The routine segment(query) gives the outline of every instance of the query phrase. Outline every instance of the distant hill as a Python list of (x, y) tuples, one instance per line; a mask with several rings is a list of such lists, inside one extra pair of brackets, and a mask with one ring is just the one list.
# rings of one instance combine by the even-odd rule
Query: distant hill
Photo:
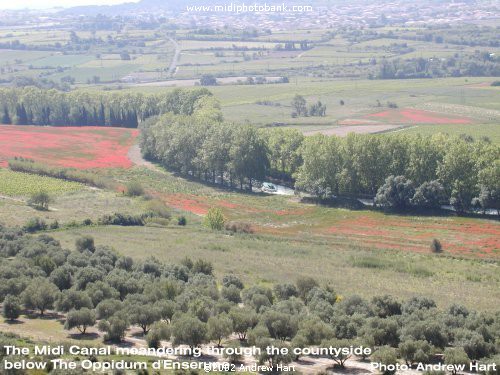
[[(152, 13), (160, 11), (184, 11), (188, 5), (221, 5), (230, 2), (217, 0), (142, 0), (136, 3), (126, 2), (116, 5), (101, 5), (82, 6), (74, 7), (62, 10), (61, 13), (65, 14), (84, 15), (92, 15), (103, 14), (111, 16), (116, 15), (133, 15), (139, 13)], [(384, 3), (414, 3), (414, 0), (356, 0), (352, 3), (359, 5), (376, 3), (381, 5)], [(306, 3), (314, 7), (319, 6), (333, 6), (341, 4), (345, 4), (345, 0), (310, 0)], [(421, 0), (414, 6), (419, 7), (431, 6), (435, 4), (453, 3), (453, 0)], [(286, 5), (299, 4), (303, 5), (305, 2), (298, 0), (287, 0)], [(264, 3), (271, 4), (282, 4), (284, 0), (268, 0)], [(245, 3), (245, 0), (233, 0), (234, 4)], [(464, 2), (472, 3), (478, 0), (461, 0)], [(246, 0), (247, 4), (253, 3)]]

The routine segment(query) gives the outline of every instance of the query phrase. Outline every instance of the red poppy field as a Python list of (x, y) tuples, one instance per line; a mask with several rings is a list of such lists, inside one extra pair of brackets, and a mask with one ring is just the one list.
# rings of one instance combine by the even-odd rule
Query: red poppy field
[(500, 259), (500, 224), (494, 221), (483, 221), (452, 216), (446, 217), (404, 216), (388, 215), (378, 212), (329, 209), (291, 202), (274, 206), (256, 199), (246, 202), (236, 198), (230, 200), (182, 193), (158, 194), (157, 197), (165, 202), (168, 206), (197, 215), (205, 215), (210, 207), (218, 207), (223, 210), (228, 220), (249, 223), (255, 232), (275, 236), (315, 238), (319, 240), (326, 240), (332, 245), (340, 248), (353, 245), (361, 248), (423, 253), (429, 253), (431, 241), (436, 238), (441, 241), (447, 254), (469, 258)]
[(21, 157), (33, 159), (37, 161), (52, 165), (71, 168), (85, 169), (102, 168), (130, 168), (132, 164), (127, 155), (129, 148), (133, 145), (138, 134), (138, 130), (134, 129), (94, 127), (51, 127), (29, 126), (12, 126), (0, 126), (0, 166), (6, 166), (10, 158)]
[(385, 123), (410, 124), (472, 124), (473, 120), (469, 118), (443, 114), (435, 112), (428, 111), (409, 108), (405, 108), (403, 109), (393, 109), (371, 114), (365, 116), (366, 119), (379, 120)]

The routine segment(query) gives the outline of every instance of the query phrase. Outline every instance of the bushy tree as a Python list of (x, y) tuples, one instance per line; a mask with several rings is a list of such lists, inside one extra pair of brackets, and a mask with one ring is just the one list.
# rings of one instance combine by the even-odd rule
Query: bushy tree
[(4, 106), (3, 111), (3, 113), (1, 121), (2, 124), (10, 124), (12, 123), (11, 118), (9, 114), (7, 106)]
[(221, 347), (221, 342), (223, 338), (229, 336), (233, 331), (233, 324), (231, 318), (226, 314), (220, 314), (220, 315), (209, 317), (207, 324), (207, 337), (211, 340), (216, 341), (218, 346)]
[(271, 337), (283, 341), (293, 338), (296, 334), (298, 329), (299, 321), (297, 317), (293, 315), (284, 312), (276, 311), (273, 309), (267, 309), (262, 315), (260, 320), (262, 324), (266, 326), (268, 330)]
[(398, 345), (399, 356), (405, 360), (408, 365), (410, 365), (413, 363), (427, 363), (429, 360), (432, 353), (432, 347), (427, 341), (423, 340), (415, 340), (409, 339), (402, 342)]
[[(444, 352), (444, 361), (446, 365), (466, 365), (470, 363), (470, 360), (463, 348), (446, 348)], [(453, 375), (457, 374), (457, 371), (455, 367), (452, 371)]]
[(127, 307), (127, 313), (130, 323), (138, 325), (143, 331), (143, 334), (146, 335), (149, 331), (151, 325), (161, 319), (161, 313), (159, 309), (156, 305), (150, 304), (146, 304), (134, 303)]
[(227, 344), (226, 348), (230, 349), (232, 349), (228, 351), (224, 351), (223, 358), (229, 362), (230, 363), (235, 364), (239, 363), (243, 360), (243, 356), (240, 353), (239, 347), (240, 348), (241, 347), (241, 343), (237, 340), (232, 340)]
[(431, 242), (430, 248), (431, 252), (436, 253), (440, 253), (443, 251), (443, 247), (441, 243), (438, 239), (433, 239)]
[(113, 316), (106, 320), (101, 320), (98, 325), (99, 330), (105, 332), (105, 341), (120, 342), (124, 339), (125, 335), (127, 329), (129, 324), (126, 318), (122, 314), (118, 314)]
[(223, 287), (221, 291), (221, 296), (229, 301), (233, 302), (234, 303), (240, 303), (241, 301), (241, 291), (236, 286), (232, 285), (228, 286), (230, 287)]
[(377, 206), (394, 209), (405, 209), (410, 207), (410, 202), (414, 195), (415, 191), (412, 180), (408, 180), (403, 176), (391, 176), (386, 179), (384, 184), (378, 190), (374, 201)]
[(31, 282), (30, 282), (25, 290), (22, 295), (22, 300), (24, 304), (27, 309), (34, 309), (39, 310), (41, 316), (43, 316), (46, 310), (53, 308), (55, 300), (59, 294), (59, 289), (51, 282), (44, 278), (36, 278)]
[(91, 283), (87, 284), (85, 292), (87, 293), (92, 301), (93, 305), (96, 306), (102, 301), (108, 299), (119, 299), (120, 293), (114, 288), (105, 282), (101, 281)]
[(11, 295), (7, 295), (3, 301), (2, 312), (4, 318), (8, 320), (13, 321), (17, 319), (20, 315), (21, 311), (21, 302), (19, 298), (15, 296)]
[(66, 321), (64, 327), (65, 329), (70, 330), (74, 328), (77, 328), (83, 336), (86, 332), (87, 328), (95, 325), (96, 321), (96, 316), (94, 311), (87, 308), (83, 308), (78, 310), (72, 310), (67, 314)]
[(334, 337), (334, 332), (331, 326), (321, 320), (317, 317), (309, 317), (309, 318), (299, 322), (299, 329), (297, 335), (303, 336), (306, 340), (308, 345), (319, 345), (322, 341), (330, 339)]
[(163, 322), (155, 322), (152, 326), (146, 337), (146, 340), (149, 348), (159, 348), (162, 340), (167, 340), (170, 338), (171, 326)]
[(59, 294), (56, 302), (55, 306), (57, 310), (63, 312), (67, 312), (71, 310), (79, 310), (83, 308), (89, 309), (93, 308), (93, 304), (88, 294), (84, 291), (71, 290), (65, 290)]
[[(333, 339), (322, 342), (321, 346), (323, 347), (342, 348), (346, 348), (350, 346), (351, 345), (351, 341), (350, 340), (342, 339)], [(352, 355), (340, 352), (339, 354), (332, 353), (328, 356), (337, 363), (341, 368), (345, 368), (345, 362), (352, 357), (350, 356)]]
[(411, 204), (417, 207), (425, 208), (430, 209), (435, 209), (440, 208), (443, 204), (447, 203), (447, 199), (446, 192), (443, 186), (439, 181), (433, 180), (434, 181), (425, 182), (418, 187), (415, 191), (415, 193), (411, 200)]
[[(387, 366), (392, 365), (396, 366), (398, 362), (397, 357), (397, 353), (395, 349), (389, 346), (382, 346), (375, 351), (372, 356), (372, 362), (380, 363)], [(384, 371), (384, 375), (392, 375), (396, 371), (388, 370)]]
[(258, 322), (258, 318), (255, 312), (251, 309), (247, 307), (236, 307), (231, 309), (229, 315), (232, 321), (234, 331), (237, 333), (240, 340), (245, 340), (248, 330), (256, 326)]
[(294, 116), (294, 115), (299, 117), (302, 116), (307, 116), (308, 113), (307, 108), (307, 103), (303, 96), (296, 94), (291, 103), (292, 108), (294, 109), (294, 113), (293, 112), (292, 117)]
[(103, 320), (111, 318), (114, 315), (123, 308), (122, 303), (121, 301), (112, 299), (108, 299), (101, 301), (96, 307), (96, 314), (97, 318)]
[(299, 277), (296, 282), (297, 290), (298, 290), (298, 294), (301, 299), (305, 301), (308, 293), (315, 287), (319, 286), (318, 282), (313, 278), (311, 277)]
[(145, 192), (144, 189), (140, 183), (141, 182), (135, 181), (131, 181), (127, 183), (125, 192), (127, 196), (135, 197), (144, 195)]
[(225, 287), (233, 286), (239, 289), (240, 290), (244, 288), (244, 285), (240, 278), (234, 275), (226, 275), (223, 277), (222, 284)]
[(186, 345), (193, 349), (196, 347), (207, 341), (207, 328), (206, 324), (202, 322), (198, 319), (194, 317), (187, 315), (183, 315), (172, 323), (173, 345)]
[(217, 80), (215, 76), (211, 74), (204, 74), (200, 79), (200, 85), (203, 86), (213, 86), (217, 85)]
[(429, 298), (420, 296), (418, 297), (413, 297), (407, 301), (403, 304), (403, 312), (406, 314), (411, 314), (417, 311), (422, 310), (426, 310), (437, 307), (436, 306), (436, 302)]
[(55, 269), (50, 275), (50, 281), (56, 285), (61, 291), (71, 288), (73, 283), (73, 275), (75, 271), (74, 267), (70, 266), (68, 263), (62, 266)]
[(93, 237), (88, 235), (86, 235), (79, 238), (75, 241), (75, 246), (77, 251), (81, 253), (88, 251), (92, 253), (94, 253), (96, 249), (95, 246)]
[[(288, 345), (280, 341), (276, 341), (271, 339), (267, 339), (262, 341), (261, 346), (261, 351), (258, 360), (259, 364), (267, 364), (267, 366), (271, 368), (274, 373), (279, 371), (277, 366), (289, 364), (293, 359), (290, 348)], [(275, 349), (277, 349), (270, 352), (264, 349), (272, 346)]]
[(374, 310), (375, 314), (379, 316), (380, 318), (384, 318), (395, 315), (400, 315), (402, 312), (402, 304), (393, 297), (388, 295), (383, 296), (379, 296), (372, 299), (372, 305), (374, 306)]
[(274, 293), (278, 300), (287, 300), (292, 297), (297, 297), (299, 292), (298, 291), (296, 286), (292, 284), (286, 283), (282, 284), (276, 284), (274, 287)]
[(53, 201), (49, 194), (44, 191), (40, 191), (33, 194), (28, 201), (29, 205), (41, 210), (48, 210), (49, 208), (49, 204)]

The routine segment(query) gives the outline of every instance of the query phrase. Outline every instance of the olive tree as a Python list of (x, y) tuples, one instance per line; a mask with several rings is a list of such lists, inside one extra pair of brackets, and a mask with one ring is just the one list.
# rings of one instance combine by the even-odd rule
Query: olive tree
[(221, 314), (217, 316), (213, 316), (208, 319), (207, 326), (207, 335), (210, 340), (216, 341), (218, 346), (221, 347), (221, 342), (223, 338), (229, 336), (233, 331), (233, 324), (231, 318), (226, 314)]
[(183, 315), (177, 320), (172, 323), (173, 345), (188, 345), (192, 349), (199, 346), (206, 341), (207, 337), (207, 328), (206, 324), (202, 322), (198, 319), (194, 317), (187, 315)]
[(12, 321), (16, 320), (20, 315), (21, 311), (21, 305), (20, 300), (17, 296), (7, 295), (4, 300), (3, 303), (2, 312), (5, 319)]
[(47, 309), (50, 309), (54, 307), (54, 303), (59, 295), (59, 290), (56, 285), (44, 278), (35, 278), (27, 287), (22, 294), (22, 300), (26, 308), (31, 309), (35, 309), (40, 311), (40, 315), (43, 316)]
[(86, 332), (87, 328), (95, 325), (96, 321), (96, 316), (94, 311), (87, 308), (83, 308), (79, 310), (71, 310), (67, 315), (66, 321), (64, 327), (66, 330), (70, 330), (74, 328), (77, 328), (83, 336)]

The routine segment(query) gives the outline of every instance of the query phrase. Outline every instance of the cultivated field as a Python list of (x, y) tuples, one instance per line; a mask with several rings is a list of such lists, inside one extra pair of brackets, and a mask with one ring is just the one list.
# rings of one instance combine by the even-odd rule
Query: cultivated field
[(50, 127), (28, 126), (5, 126), (0, 126), (0, 165), (7, 166), (8, 160), (17, 157), (33, 159), (40, 162), (64, 167), (86, 169), (97, 168), (130, 167), (132, 164), (127, 156), (129, 148), (134, 144), (138, 131), (128, 129), (93, 127)]

